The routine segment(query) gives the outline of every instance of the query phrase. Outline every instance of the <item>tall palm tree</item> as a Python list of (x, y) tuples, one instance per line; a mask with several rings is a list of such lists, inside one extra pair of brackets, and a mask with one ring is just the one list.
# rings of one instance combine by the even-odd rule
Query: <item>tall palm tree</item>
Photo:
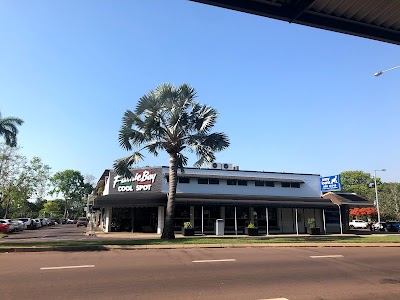
[(181, 153), (184, 149), (196, 154), (198, 159), (194, 166), (199, 167), (216, 159), (214, 153), (229, 147), (229, 138), (223, 133), (210, 133), (211, 129), (215, 125), (218, 114), (215, 109), (195, 102), (196, 94), (194, 89), (185, 83), (177, 88), (169, 84), (163, 84), (141, 97), (134, 112), (127, 110), (124, 114), (119, 135), (120, 146), (129, 152), (134, 148), (141, 148), (128, 156), (115, 161), (114, 168), (118, 174), (128, 178), (132, 176), (129, 167), (143, 160), (145, 156), (139, 151), (146, 150), (155, 156), (161, 151), (166, 151), (169, 155), (169, 191), (164, 228), (161, 239), (174, 239), (174, 214), (178, 167), (182, 170), (189, 159)]
[(17, 138), (18, 130), (17, 125), (22, 125), (24, 121), (21, 119), (14, 117), (1, 118), (1, 112), (0, 114), (0, 135), (4, 136), (5, 141), (6, 145), (10, 146), (11, 147), (16, 147), (17, 145)]

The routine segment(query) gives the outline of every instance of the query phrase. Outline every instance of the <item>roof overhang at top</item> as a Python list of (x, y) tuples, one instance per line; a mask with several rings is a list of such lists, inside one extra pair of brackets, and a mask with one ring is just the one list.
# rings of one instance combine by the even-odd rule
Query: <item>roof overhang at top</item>
[(339, 205), (346, 205), (349, 207), (373, 207), (374, 205), (373, 203), (368, 200), (357, 195), (352, 193), (339, 193), (329, 192), (321, 196), (325, 199), (330, 199), (334, 204)]
[(333, 31), (362, 37), (400, 45), (400, 1), (390, 0), (376, 0), (372, 1), (360, 0), (350, 0), (346, 1), (340, 0), (190, 0), (192, 1), (216, 6), (267, 17), (299, 24)]
[[(216, 179), (235, 180), (239, 180), (258, 181), (262, 181), (283, 182), (289, 182), (300, 183), (304, 183), (304, 180), (300, 179), (280, 178), (267, 177), (263, 178), (264, 177), (243, 176), (223, 175), (201, 174), (178, 173), (178, 177), (195, 178), (209, 178)], [(170, 173), (166, 173), (165, 176), (168, 177)]]

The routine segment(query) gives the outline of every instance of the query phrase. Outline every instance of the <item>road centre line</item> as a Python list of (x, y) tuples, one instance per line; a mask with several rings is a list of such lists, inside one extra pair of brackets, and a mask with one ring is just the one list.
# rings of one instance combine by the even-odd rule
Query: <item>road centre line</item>
[(236, 261), (236, 259), (221, 259), (219, 260), (203, 260), (191, 261), (194, 263), (200, 263), (215, 262), (227, 262)]
[(96, 266), (92, 265), (81, 265), (79, 266), (69, 266), (53, 267), (43, 267), (39, 269), (42, 270), (52, 270), (63, 269), (67, 269), (84, 268), (92, 268)]
[(345, 256), (342, 255), (325, 255), (321, 256), (310, 256), (310, 258), (340, 258)]

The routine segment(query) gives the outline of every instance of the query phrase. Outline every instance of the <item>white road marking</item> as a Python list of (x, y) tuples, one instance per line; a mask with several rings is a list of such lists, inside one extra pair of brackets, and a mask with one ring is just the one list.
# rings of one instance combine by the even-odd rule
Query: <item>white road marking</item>
[(345, 257), (342, 255), (326, 255), (322, 256), (310, 256), (310, 258), (336, 258)]
[(220, 260), (205, 260), (191, 261), (194, 263), (199, 263), (214, 262), (227, 262), (236, 261), (236, 259), (222, 259)]
[(44, 267), (39, 269), (42, 270), (52, 270), (63, 269), (67, 269), (84, 268), (92, 268), (96, 266), (92, 265), (81, 265), (79, 266), (69, 266), (53, 267)]

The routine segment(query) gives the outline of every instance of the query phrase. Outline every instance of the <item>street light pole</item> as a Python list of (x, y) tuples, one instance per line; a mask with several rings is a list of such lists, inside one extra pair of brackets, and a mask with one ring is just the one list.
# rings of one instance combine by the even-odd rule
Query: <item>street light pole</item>
[(378, 223), (379, 225), (381, 221), (380, 218), (380, 212), (379, 208), (378, 193), (376, 177), (376, 172), (379, 171), (386, 171), (386, 169), (382, 169), (378, 170), (374, 170), (374, 182), (376, 197), (376, 204), (378, 219)]
[(385, 70), (374, 73), (376, 74), (373, 75), (377, 77), (383, 74), (385, 72), (390, 71), (395, 69), (400, 68), (400, 66), (398, 66)]

